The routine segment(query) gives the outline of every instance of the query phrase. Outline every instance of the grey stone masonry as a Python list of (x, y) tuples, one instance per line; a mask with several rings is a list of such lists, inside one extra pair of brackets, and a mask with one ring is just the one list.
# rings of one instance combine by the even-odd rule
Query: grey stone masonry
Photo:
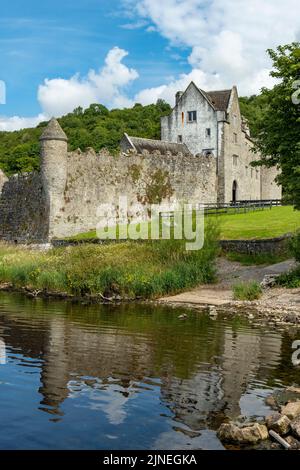
[(228, 203), (235, 200), (281, 199), (281, 188), (275, 181), (279, 171), (275, 168), (252, 167), (252, 162), (260, 159), (260, 155), (253, 151), (254, 145), (250, 135), (248, 124), (241, 114), (237, 89), (234, 85), (232, 89), (207, 92), (198, 88), (192, 81), (185, 91), (176, 93), (176, 104), (170, 115), (161, 118), (161, 139), (165, 142), (177, 142), (187, 146), (192, 154), (211, 155), (216, 159), (217, 177), (217, 199), (219, 203)]
[[(176, 153), (176, 148), (172, 146), (172, 152), (162, 147), (156, 147), (151, 151), (144, 149), (141, 154), (132, 149), (115, 157), (105, 150), (97, 153), (93, 150), (68, 152), (66, 136), (56, 120), (52, 119), (41, 137), (41, 173), (17, 176), (5, 180), (0, 198), (0, 239), (22, 242), (44, 242), (56, 238), (61, 238), (94, 229), (99, 221), (97, 213), (100, 204), (118, 204), (120, 196), (127, 196), (129, 207), (139, 204), (147, 206), (152, 204), (177, 201), (199, 203), (203, 202), (216, 203), (216, 160), (209, 156), (194, 156), (189, 151)], [(166, 154), (161, 154), (159, 148), (165, 150)]]
[(170, 116), (162, 119), (162, 141), (132, 137), (125, 134), (122, 140), (120, 155), (114, 156), (104, 149), (99, 154), (93, 150), (68, 152), (68, 138), (56, 119), (52, 118), (40, 138), (41, 172), (8, 178), (0, 171), (0, 239), (21, 242), (27, 241), (37, 243), (70, 236), (96, 228), (98, 221), (98, 209), (101, 204), (119, 204), (119, 197), (126, 197), (130, 208), (140, 205), (148, 207), (152, 204), (171, 202), (185, 202), (198, 204), (228, 202), (232, 200), (281, 199), (281, 189), (275, 181), (278, 170), (251, 166), (251, 162), (259, 158), (252, 150), (253, 146), (246, 121), (241, 117), (236, 89), (208, 92), (201, 90), (192, 82), (185, 92), (179, 92), (176, 96), (176, 105)]

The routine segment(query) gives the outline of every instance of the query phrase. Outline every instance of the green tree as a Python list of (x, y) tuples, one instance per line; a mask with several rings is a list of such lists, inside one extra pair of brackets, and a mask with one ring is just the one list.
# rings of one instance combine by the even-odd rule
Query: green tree
[(287, 200), (295, 205), (295, 209), (300, 209), (300, 95), (299, 91), (300, 87), (300, 43), (293, 43), (288, 45), (280, 46), (275, 50), (267, 50), (273, 62), (273, 70), (270, 75), (280, 81), (270, 90), (264, 89), (262, 93), (263, 99), (266, 105), (263, 109), (257, 123), (257, 135), (256, 148), (261, 152), (262, 156), (260, 163), (269, 166), (277, 165), (281, 171), (278, 180), (284, 187)]
[[(109, 111), (106, 107), (97, 103), (84, 110), (79, 107), (59, 120), (69, 139), (69, 150), (80, 148), (84, 151), (88, 147), (92, 147), (98, 151), (105, 147), (113, 153), (118, 153), (120, 141), (124, 132), (141, 137), (160, 139), (160, 117), (170, 113), (171, 108), (166, 102), (159, 100), (156, 105), (143, 106), (137, 103), (132, 109), (117, 109)], [(47, 123), (43, 122), (34, 129), (27, 129), (16, 132), (0, 132), (0, 167), (8, 174), (27, 172), (39, 168), (39, 149), (38, 140)]]

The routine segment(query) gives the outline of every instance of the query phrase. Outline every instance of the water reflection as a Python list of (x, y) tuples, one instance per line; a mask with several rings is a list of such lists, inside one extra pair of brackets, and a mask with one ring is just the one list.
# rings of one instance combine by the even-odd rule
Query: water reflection
[(0, 337), (0, 365), (2, 365), (6, 363), (6, 346), (4, 341)]
[[(28, 300), (20, 297), (0, 294), (0, 358), (8, 363), (0, 369), (4, 381), (0, 380), (0, 419), (7, 422), (7, 435), (0, 435), (0, 448), (199, 448), (221, 448), (214, 431), (226, 416), (233, 418), (241, 414), (260, 415), (268, 412), (263, 399), (272, 389), (286, 383), (299, 383), (299, 370), (291, 366), (289, 353), (292, 341), (288, 334), (263, 328), (252, 328), (241, 318), (228, 320), (220, 319), (213, 321), (204, 314), (190, 313), (187, 322), (178, 321), (178, 312), (169, 308), (140, 305), (136, 306), (106, 307), (97, 306), (87, 307), (70, 304)], [(13, 435), (22, 427), (22, 438), (17, 443)]]

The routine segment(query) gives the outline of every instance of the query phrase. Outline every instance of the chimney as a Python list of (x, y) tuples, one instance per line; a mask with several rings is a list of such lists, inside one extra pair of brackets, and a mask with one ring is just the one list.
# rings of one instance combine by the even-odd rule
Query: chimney
[(176, 98), (176, 105), (177, 105), (183, 94), (183, 93), (182, 91), (178, 91), (175, 96)]

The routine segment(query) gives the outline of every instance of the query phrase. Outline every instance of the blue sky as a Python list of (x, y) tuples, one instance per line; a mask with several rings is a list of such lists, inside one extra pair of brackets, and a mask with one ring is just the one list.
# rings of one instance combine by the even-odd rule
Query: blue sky
[[(171, 57), (167, 40), (157, 34), (149, 34), (143, 29), (125, 29), (122, 25), (130, 24), (130, 19), (122, 16), (119, 1), (115, 0), (50, 0), (26, 0), (14, 0), (1, 7), (1, 15), (0, 50), (2, 66), (0, 70), (0, 79), (5, 81), (7, 88), (7, 105), (4, 110), (7, 115), (35, 115), (41, 110), (36, 98), (37, 88), (45, 78), (69, 77), (79, 72), (85, 75), (90, 68), (98, 69), (104, 61), (107, 53), (112, 47), (120, 45), (131, 53), (125, 61), (128, 66), (138, 69), (140, 76), (139, 80), (143, 87), (160, 85), (165, 78), (188, 68), (188, 64), (179, 63)], [(142, 86), (137, 82), (133, 83), (130, 91), (132, 95)]]
[(267, 0), (263, 2), (256, 0), (59, 0), (12, 0), (1, 4), (0, 17), (0, 79), (6, 83), (7, 91), (6, 105), (0, 105), (0, 129), (11, 130), (36, 124), (39, 120), (70, 111), (77, 105), (87, 106), (92, 101), (101, 101), (109, 107), (130, 106), (136, 101), (146, 104), (162, 98), (172, 103), (175, 91), (185, 87), (192, 78), (204, 89), (231, 87), (235, 83), (242, 94), (250, 94), (258, 91), (264, 85), (273, 85), (269, 75), (270, 64), (265, 53), (266, 48), (300, 39), (300, 23), (297, 0), (286, 0), (284, 6), (280, 0)]

